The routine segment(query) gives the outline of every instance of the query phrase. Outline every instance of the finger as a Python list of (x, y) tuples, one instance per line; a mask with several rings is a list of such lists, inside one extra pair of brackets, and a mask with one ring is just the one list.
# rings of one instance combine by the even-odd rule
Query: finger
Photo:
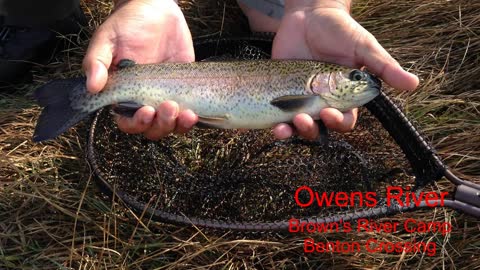
[(296, 115), (293, 120), (293, 123), (299, 134), (301, 136), (307, 139), (312, 140), (316, 139), (319, 135), (319, 128), (310, 115), (303, 113)]
[(113, 50), (114, 46), (110, 39), (107, 35), (107, 31), (102, 29), (105, 27), (100, 27), (93, 36), (91, 40), (82, 64), (87, 78), (87, 89), (92, 93), (96, 93), (103, 89), (107, 81), (108, 75), (108, 70), (111, 64), (113, 55)]
[(282, 123), (283, 124), (279, 124), (274, 127), (273, 132), (274, 136), (279, 140), (283, 140), (293, 136), (294, 132), (294, 131), (290, 125)]
[(162, 103), (159, 107), (157, 111), (156, 116), (150, 129), (149, 129), (144, 133), (145, 137), (151, 140), (158, 140), (170, 134), (175, 130), (176, 122), (179, 112), (179, 108), (177, 103), (172, 101), (167, 101)]
[(419, 80), (417, 76), (404, 70), (398, 63), (377, 41), (372, 35), (368, 33), (359, 44), (361, 45), (356, 50), (356, 54), (363, 60), (362, 62), (370, 71), (379, 76), (388, 84), (396, 89), (405, 90), (413, 90), (419, 85)]
[(357, 118), (358, 113), (356, 112), (359, 110), (355, 109), (351, 110), (344, 113), (332, 108), (325, 108), (320, 113), (320, 117), (324, 123), (327, 128), (339, 132), (346, 132), (350, 131), (354, 128)]
[(271, 57), (273, 59), (312, 59), (311, 53), (307, 43), (303, 42), (291, 42), (294, 41), (300, 41), (305, 39), (305, 34), (301, 31), (297, 31), (303, 23), (301, 18), (297, 17), (292, 17), (294, 18), (289, 18), (289, 21), (282, 20), (280, 28), (283, 30), (277, 33), (273, 41)]
[(186, 133), (193, 128), (193, 127), (198, 121), (198, 117), (192, 110), (188, 109), (179, 113), (177, 120), (175, 131), (175, 133), (179, 134), (183, 134)]
[(121, 130), (127, 133), (133, 134), (137, 134), (145, 132), (152, 124), (152, 122), (155, 116), (155, 109), (150, 106), (144, 106), (137, 111), (132, 118), (117, 115), (116, 120), (117, 118), (117, 123), (120, 129)]

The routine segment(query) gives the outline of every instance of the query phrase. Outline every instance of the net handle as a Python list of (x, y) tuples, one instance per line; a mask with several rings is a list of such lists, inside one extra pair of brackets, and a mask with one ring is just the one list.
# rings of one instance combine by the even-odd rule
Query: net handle
[(446, 172), (446, 167), (437, 155), (434, 150), (421, 135), (401, 110), (385, 93), (381, 92), (375, 99), (365, 105), (366, 108), (380, 121), (382, 125), (403, 151), (411, 166), (416, 177), (416, 184), (421, 187), (431, 182), (436, 181), (443, 177)]

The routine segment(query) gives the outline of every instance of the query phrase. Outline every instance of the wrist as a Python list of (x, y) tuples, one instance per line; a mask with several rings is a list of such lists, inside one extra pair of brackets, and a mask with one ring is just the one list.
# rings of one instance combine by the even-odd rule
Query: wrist
[(131, 0), (113, 0), (114, 8), (114, 9), (118, 9), (119, 7), (124, 5), (125, 4)]
[[(117, 9), (126, 4), (129, 2), (150, 2), (147, 0), (113, 0), (114, 5), (114, 9)], [(171, 1), (177, 4), (178, 4), (178, 0), (169, 0), (167, 1)], [(159, 1), (157, 0), (149, 0), (153, 2)]]
[(326, 8), (337, 9), (350, 13), (351, 4), (352, 0), (285, 0), (285, 9), (288, 10), (314, 9), (322, 8)]

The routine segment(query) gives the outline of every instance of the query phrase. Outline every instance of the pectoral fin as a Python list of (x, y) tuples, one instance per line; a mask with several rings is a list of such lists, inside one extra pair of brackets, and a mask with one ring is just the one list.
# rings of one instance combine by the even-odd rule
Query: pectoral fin
[(222, 128), (225, 126), (225, 122), (229, 119), (227, 115), (219, 116), (206, 116), (198, 115), (199, 120), (198, 121), (196, 125), (197, 127), (202, 128)]
[(291, 111), (296, 111), (310, 104), (317, 98), (316, 96), (308, 95), (285, 95), (287, 96), (282, 96), (274, 99), (270, 102), (272, 105), (277, 107), (284, 111), (290, 112)]
[(119, 69), (121, 69), (131, 67), (136, 65), (135, 61), (128, 59), (122, 59), (118, 62), (117, 67)]

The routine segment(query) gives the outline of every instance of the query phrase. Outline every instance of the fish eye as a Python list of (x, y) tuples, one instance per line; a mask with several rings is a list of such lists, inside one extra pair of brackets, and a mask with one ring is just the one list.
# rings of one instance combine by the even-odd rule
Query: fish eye
[(364, 73), (362, 71), (358, 70), (353, 70), (349, 75), (349, 79), (353, 81), (360, 81), (364, 79), (365, 77)]

